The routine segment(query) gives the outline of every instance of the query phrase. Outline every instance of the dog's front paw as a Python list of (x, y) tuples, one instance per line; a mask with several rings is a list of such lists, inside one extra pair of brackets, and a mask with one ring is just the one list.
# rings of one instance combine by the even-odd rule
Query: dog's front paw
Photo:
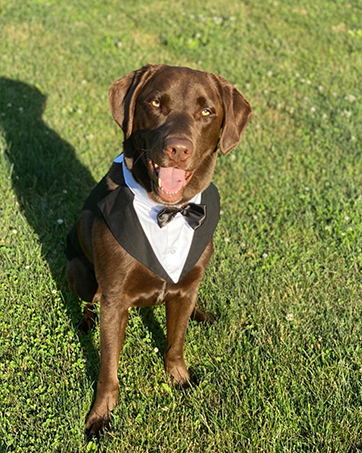
[(190, 375), (184, 363), (176, 364), (166, 360), (165, 361), (165, 370), (170, 376), (173, 382), (176, 386), (181, 387), (185, 389), (190, 387), (191, 381)]
[(111, 412), (107, 410), (105, 414), (101, 414), (94, 410), (92, 410), (87, 419), (86, 424), (86, 436), (88, 441), (95, 437), (95, 438), (99, 438), (102, 432), (110, 428), (111, 418)]
[(112, 411), (117, 403), (118, 397), (118, 383), (111, 391), (108, 387), (107, 391), (105, 391), (103, 386), (99, 383), (98, 384), (97, 397), (93, 407), (88, 416), (86, 423), (86, 434), (88, 439), (95, 437), (99, 438), (100, 434), (105, 430), (109, 429), (112, 415)]

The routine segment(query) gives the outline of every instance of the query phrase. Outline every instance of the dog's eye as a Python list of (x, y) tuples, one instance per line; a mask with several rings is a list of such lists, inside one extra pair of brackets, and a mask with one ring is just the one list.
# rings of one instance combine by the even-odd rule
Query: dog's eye
[(204, 108), (206, 109), (203, 109), (201, 113), (203, 116), (208, 116), (212, 114), (210, 113), (212, 113), (210, 109)]
[(160, 101), (156, 99), (154, 100), (152, 100), (151, 104), (155, 107), (159, 108), (161, 105)]

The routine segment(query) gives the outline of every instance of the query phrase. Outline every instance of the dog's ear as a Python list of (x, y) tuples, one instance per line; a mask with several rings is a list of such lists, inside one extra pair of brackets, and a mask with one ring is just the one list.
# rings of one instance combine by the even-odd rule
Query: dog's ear
[(219, 145), (221, 153), (225, 155), (238, 145), (243, 131), (245, 128), (252, 114), (252, 109), (249, 103), (237, 89), (225, 79), (219, 76), (217, 79), (223, 105), (224, 115), (220, 140)]
[(112, 115), (117, 124), (120, 126), (124, 133), (125, 139), (129, 138), (132, 132), (134, 112), (138, 93), (142, 87), (152, 76), (160, 65), (153, 65), (147, 64), (140, 69), (132, 72), (115, 81), (109, 89), (109, 102)]

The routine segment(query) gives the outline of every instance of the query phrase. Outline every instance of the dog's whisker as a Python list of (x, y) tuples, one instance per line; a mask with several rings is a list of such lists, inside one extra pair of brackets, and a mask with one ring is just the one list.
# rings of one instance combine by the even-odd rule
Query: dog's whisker
[[(143, 155), (147, 153), (147, 150), (143, 150), (136, 160), (135, 160), (134, 164), (135, 164), (140, 160)], [(138, 151), (141, 151), (139, 148)]]

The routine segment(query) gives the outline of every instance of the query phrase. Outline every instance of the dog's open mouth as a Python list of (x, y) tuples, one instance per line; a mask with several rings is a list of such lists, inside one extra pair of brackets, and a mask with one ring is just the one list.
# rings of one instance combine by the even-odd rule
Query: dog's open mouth
[(185, 171), (181, 169), (173, 167), (162, 167), (152, 161), (152, 159), (149, 159), (149, 165), (151, 170), (156, 177), (157, 181), (157, 192), (160, 198), (165, 201), (169, 203), (177, 202), (181, 198), (184, 188), (190, 181), (194, 172), (195, 171)]

